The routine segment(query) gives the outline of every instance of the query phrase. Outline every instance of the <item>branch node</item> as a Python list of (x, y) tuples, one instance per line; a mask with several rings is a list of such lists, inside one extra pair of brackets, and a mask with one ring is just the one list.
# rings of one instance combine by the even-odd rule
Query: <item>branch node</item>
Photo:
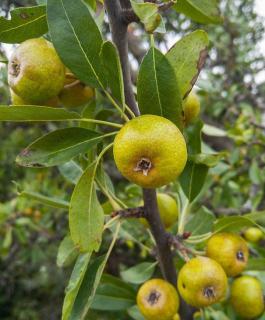
[(134, 208), (129, 208), (112, 212), (111, 216), (112, 218), (115, 217), (119, 216), (121, 218), (144, 218), (145, 216), (145, 214), (144, 207), (142, 206)]

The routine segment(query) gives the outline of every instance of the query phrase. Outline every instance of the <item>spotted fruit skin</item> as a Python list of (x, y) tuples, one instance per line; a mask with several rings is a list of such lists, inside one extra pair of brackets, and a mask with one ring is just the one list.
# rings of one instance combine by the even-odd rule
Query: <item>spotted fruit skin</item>
[[(145, 188), (156, 188), (167, 184), (175, 180), (184, 169), (187, 159), (187, 150), (185, 141), (183, 136), (179, 129), (168, 119), (154, 115), (143, 115), (127, 122), (116, 136), (113, 149), (115, 162), (121, 174), (129, 180)], [(138, 165), (142, 160), (151, 162), (151, 167), (147, 174), (141, 171), (137, 171)]]
[(251, 228), (246, 229), (244, 233), (244, 236), (246, 240), (250, 242), (255, 243), (259, 242), (264, 236), (263, 232), (258, 228), (254, 227), (249, 227)]
[(206, 255), (211, 258), (217, 261), (223, 268), (228, 276), (233, 277), (238, 275), (244, 270), (246, 266), (248, 261), (249, 251), (246, 243), (244, 239), (236, 234), (225, 232), (223, 233), (219, 233), (214, 235), (208, 240), (206, 248)]
[(140, 288), (137, 295), (137, 304), (140, 311), (147, 320), (172, 320), (173, 316), (178, 312), (179, 306), (179, 297), (175, 288), (169, 283), (164, 280), (160, 279), (153, 279), (144, 283)]
[(213, 304), (222, 300), (226, 296), (227, 288), (227, 277), (222, 267), (215, 261), (209, 258), (205, 257), (196, 257), (187, 262), (182, 268), (179, 273), (178, 280), (178, 289), (180, 294), (185, 301), (192, 306), (200, 308), (209, 306)]
[[(26, 101), (19, 96), (11, 89), (10, 88), (11, 100), (12, 105), (16, 106), (31, 105), (33, 103)], [(42, 103), (41, 105), (43, 106), (58, 107), (60, 106), (60, 101), (59, 103), (58, 97), (56, 97), (49, 99), (49, 100)]]
[(245, 275), (247, 276), (242, 276), (234, 280), (231, 287), (231, 303), (234, 309), (238, 315), (244, 319), (253, 319), (259, 316), (263, 313), (264, 309), (264, 301), (263, 297), (262, 286), (259, 280), (253, 277)]
[(192, 91), (185, 100), (183, 108), (184, 112), (184, 116), (185, 124), (187, 125), (191, 123), (196, 119), (198, 118), (200, 111), (200, 101), (197, 95), (194, 91)]
[(9, 85), (14, 92), (25, 101), (32, 104), (40, 104), (58, 95), (64, 85), (65, 75), (65, 68), (58, 56), (52, 44), (43, 38), (39, 38), (35, 39), (30, 39), (20, 44), (13, 54), (8, 64), (8, 79)]

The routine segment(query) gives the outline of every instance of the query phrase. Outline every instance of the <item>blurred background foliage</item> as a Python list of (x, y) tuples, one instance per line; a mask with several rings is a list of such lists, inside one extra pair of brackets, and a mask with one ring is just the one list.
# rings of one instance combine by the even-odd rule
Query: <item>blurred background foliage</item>
[[(238, 214), (265, 209), (265, 93), (264, 56), (258, 46), (264, 35), (264, 21), (255, 13), (255, 0), (220, 0), (221, 11), (225, 18), (223, 25), (198, 25), (172, 10), (165, 17), (168, 32), (166, 36), (158, 35), (157, 42), (161, 48), (168, 48), (175, 40), (199, 27), (205, 29), (209, 34), (212, 46), (209, 52), (209, 58), (197, 84), (197, 91), (200, 96), (202, 108), (202, 119), (209, 125), (203, 128), (204, 151), (224, 151), (224, 159), (215, 168), (211, 169), (204, 188), (200, 195), (198, 207), (205, 206), (215, 216)], [(29, 190), (68, 201), (74, 185), (61, 174), (58, 169), (26, 169), (16, 166), (15, 161), (16, 155), (36, 137), (55, 128), (54, 124), (30, 125), (6, 123), (0, 123), (0, 307), (0, 318), (4, 320), (16, 320), (59, 319), (62, 305), (64, 289), (69, 277), (71, 260), (63, 269), (56, 266), (57, 247), (68, 231), (66, 210), (42, 206), (30, 199), (16, 196), (19, 190)], [(114, 275), (119, 275), (120, 270), (143, 261), (149, 254), (145, 246), (131, 240), (119, 239), (108, 263), (108, 272)], [(124, 182), (114, 168), (113, 162), (109, 160), (107, 168), (118, 189), (118, 196), (130, 206), (139, 205), (141, 192), (138, 187)], [(130, 26), (129, 43), (133, 68), (132, 73), (135, 80), (137, 67), (145, 52), (146, 36), (140, 26)], [(0, 104), (10, 103), (5, 64), (1, 64), (0, 75)], [(19, 1), (1, 0), (0, 15), (7, 17), (13, 7), (34, 5), (36, 1)], [(137, 239), (144, 243), (147, 238), (132, 221), (128, 226)], [(112, 313), (91, 312), (88, 319), (112, 319)], [(0, 60), (6, 59), (7, 46), (0, 45)], [(114, 312), (113, 319), (125, 319), (129, 318)], [(106, 211), (110, 210), (107, 203), (104, 207)], [(105, 32), (109, 32), (106, 25)]]

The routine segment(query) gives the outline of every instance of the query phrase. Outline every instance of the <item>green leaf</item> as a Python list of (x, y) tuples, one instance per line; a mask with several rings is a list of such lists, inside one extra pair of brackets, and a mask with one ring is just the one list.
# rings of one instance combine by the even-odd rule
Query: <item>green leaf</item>
[(83, 172), (82, 168), (74, 161), (72, 160), (70, 161), (65, 163), (59, 166), (58, 167), (58, 168), (60, 172), (66, 180), (70, 182), (70, 183), (77, 184), (78, 181), (83, 173)]
[(248, 262), (246, 270), (250, 270), (265, 271), (265, 258), (252, 258), (248, 260)]
[(101, 64), (100, 53), (103, 40), (97, 25), (92, 16), (87, 5), (82, 0), (47, 0), (47, 13), (49, 29), (53, 43), (59, 55), (66, 66), (83, 82), (90, 86), (100, 88), (104, 87), (103, 83), (104, 78), (102, 66)]
[(222, 137), (226, 137), (227, 135), (227, 133), (223, 130), (219, 128), (206, 124), (205, 123), (202, 129), (202, 132), (207, 135), (209, 136)]
[(141, 64), (137, 83), (138, 99), (139, 107), (142, 114), (155, 114), (167, 118), (177, 125), (181, 130), (183, 126), (182, 111), (182, 101), (179, 90), (175, 73), (173, 68), (165, 56), (157, 49), (152, 47), (144, 58)]
[(177, 12), (182, 13), (189, 17), (193, 20), (200, 23), (205, 24), (212, 23), (217, 24), (222, 22), (223, 20), (220, 16), (219, 10), (218, 7), (218, 1), (216, 0), (178, 0), (174, 7)]
[(215, 217), (213, 213), (203, 206), (193, 215), (192, 215), (190, 220), (188, 222), (185, 227), (185, 230), (192, 232), (192, 236), (202, 235), (212, 231), (214, 220), (215, 222)]
[(126, 270), (121, 272), (121, 276), (124, 281), (135, 284), (140, 284), (150, 279), (154, 273), (157, 262), (153, 263), (144, 262), (137, 265)]
[(99, 286), (97, 290), (90, 309), (103, 310), (108, 310), (112, 311), (125, 310), (130, 307), (135, 303), (136, 294), (133, 288), (122, 281), (120, 279), (106, 274), (107, 275), (103, 275)]
[(96, 163), (92, 163), (84, 172), (74, 189), (72, 196), (70, 205), (69, 218), (70, 231), (72, 239), (78, 249), (82, 252), (97, 250), (100, 246), (104, 222), (104, 212), (99, 203), (96, 193), (94, 182), (96, 167)]
[(84, 319), (93, 301), (97, 288), (99, 284), (106, 264), (117, 238), (120, 226), (120, 223), (118, 223), (114, 234), (112, 242), (108, 250), (107, 254), (96, 258), (88, 267), (86, 273), (79, 291), (74, 304), (69, 318), (65, 318), (65, 320), (80, 320)]
[(105, 41), (102, 47), (101, 54), (102, 62), (107, 72), (106, 71), (108, 86), (109, 86), (114, 97), (121, 105), (125, 107), (124, 85), (121, 65), (118, 52), (116, 47), (112, 42), (108, 41)]
[(10, 20), (5, 19), (4, 17), (0, 17), (0, 42), (7, 43), (20, 43), (28, 39), (33, 38), (39, 37), (48, 32), (48, 28), (46, 18), (46, 6), (36, 6), (34, 7), (23, 7), (14, 9), (10, 12), (11, 16)]
[(97, 132), (78, 127), (73, 127), (69, 128), (61, 129), (52, 132), (40, 138), (31, 144), (18, 155), (16, 161), (19, 165), (27, 167), (48, 167), (57, 165), (69, 161), (80, 153), (85, 153), (92, 147), (103, 140), (108, 135), (103, 135)]
[(137, 305), (134, 306), (127, 310), (128, 313), (131, 318), (135, 320), (145, 320), (145, 319), (140, 312), (140, 311)]
[(196, 197), (197, 197), (202, 189), (203, 186), (209, 169), (206, 165), (202, 164), (197, 164), (191, 161), (188, 161), (184, 170), (180, 177), (180, 183), (183, 190), (185, 194), (191, 203)]
[(24, 191), (18, 192), (19, 196), (27, 198), (38, 202), (42, 204), (56, 208), (65, 209), (69, 210), (69, 202), (57, 198), (51, 197), (46, 196), (39, 193), (28, 191)]
[(86, 272), (89, 261), (91, 256), (91, 252), (86, 254), (79, 255), (79, 256), (76, 262), (69, 281), (68, 285), (66, 289), (66, 293), (63, 304), (62, 316), (62, 320), (68, 320), (77, 296), (80, 287)]
[(160, 24), (162, 19), (161, 15), (159, 13), (158, 9), (158, 5), (154, 3), (145, 3), (141, 0), (135, 1), (137, 0), (130, 0), (133, 9), (135, 13), (143, 24), (144, 24), (145, 28), (145, 30), (149, 33), (153, 33)]
[(214, 232), (229, 231), (233, 232), (240, 231), (243, 227), (254, 226), (252, 225), (259, 227), (264, 233), (264, 228), (263, 228), (256, 223), (258, 222), (256, 222), (259, 218), (264, 216), (264, 211), (262, 212), (250, 214), (247, 214), (243, 216), (234, 216), (224, 217), (219, 219), (215, 221), (214, 228)]
[(197, 154), (189, 156), (189, 160), (190, 160), (197, 164), (203, 164), (207, 166), (208, 167), (213, 167), (217, 165), (220, 161), (220, 160), (224, 158), (225, 154), (224, 153), (214, 154), (207, 154), (199, 153), (201, 154)]
[(55, 107), (35, 106), (0, 106), (0, 121), (12, 121), (16, 122), (39, 121), (59, 121), (72, 120), (76, 120), (80, 119), (80, 115), (75, 112), (68, 111), (64, 109), (54, 108)]
[(261, 173), (261, 169), (260, 169), (258, 164), (256, 160), (253, 160), (250, 167), (249, 171), (249, 175), (250, 179), (254, 184), (258, 184), (262, 183), (262, 175), (259, 173)]
[(188, 152), (190, 155), (199, 154), (201, 153), (201, 132), (203, 125), (203, 123), (200, 119), (193, 124), (189, 126), (186, 130), (185, 134), (188, 150)]
[(205, 60), (207, 56), (207, 46), (209, 45), (209, 41), (208, 36), (206, 32), (202, 30), (198, 30), (191, 33), (184, 37), (174, 45), (172, 47), (168, 52), (166, 56), (172, 65), (175, 71), (179, 86), (182, 97), (185, 98), (191, 90), (195, 83), (197, 79), (204, 64)]
[(57, 256), (57, 260), (56, 262), (58, 267), (62, 267), (69, 266), (75, 259), (78, 255), (78, 253), (70, 236), (66, 236), (61, 242), (59, 247)]

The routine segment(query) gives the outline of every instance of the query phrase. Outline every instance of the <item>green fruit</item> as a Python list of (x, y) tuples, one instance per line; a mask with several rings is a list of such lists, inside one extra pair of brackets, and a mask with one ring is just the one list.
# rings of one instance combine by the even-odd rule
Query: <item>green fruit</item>
[(245, 268), (247, 264), (248, 260), (249, 253), (247, 245), (244, 239), (238, 235), (231, 233), (219, 233), (214, 235), (208, 240), (206, 250), (206, 255), (211, 258), (217, 261), (223, 268), (228, 276), (232, 276), (233, 277), (241, 273)]
[(226, 296), (227, 286), (227, 278), (225, 273), (222, 267), (215, 261), (209, 258), (205, 257), (196, 257), (187, 262), (182, 268), (179, 273), (178, 280), (178, 289), (180, 294), (185, 301), (189, 304), (195, 307), (201, 308), (202, 307), (206, 307), (220, 301)]
[(245, 239), (251, 242), (255, 243), (260, 241), (264, 236), (263, 232), (258, 228), (254, 227), (251, 227), (246, 230), (245, 229), (244, 235)]
[[(32, 105), (32, 103), (27, 101), (26, 101), (19, 96), (11, 89), (10, 90), (12, 106), (13, 105), (17, 106), (22, 105), (20, 106), (27, 105)], [(42, 106), (58, 107), (60, 104), (60, 103), (57, 97), (54, 97), (43, 103)]]
[[(177, 221), (179, 212), (178, 207), (176, 200), (172, 197), (164, 193), (158, 193), (157, 195), (157, 199), (160, 216), (165, 228), (170, 228)], [(141, 221), (147, 226), (149, 226), (149, 225), (146, 219), (142, 217)]]
[(31, 39), (20, 44), (13, 54), (8, 65), (8, 81), (11, 88), (18, 96), (25, 101), (32, 104), (42, 105), (46, 101), (58, 95), (58, 94), (62, 89), (64, 85), (65, 75), (65, 68), (58, 56), (52, 44), (41, 37), (37, 39)]
[(90, 87), (83, 84), (78, 81), (75, 81), (77, 82), (71, 84), (65, 85), (59, 95), (59, 98), (63, 106), (67, 108), (74, 107), (78, 107), (87, 103), (93, 98), (95, 94), (94, 89), (90, 88)]
[(120, 172), (129, 180), (145, 188), (156, 188), (167, 184), (175, 180), (184, 169), (187, 159), (187, 152), (185, 140), (181, 132), (172, 122), (165, 118), (154, 115), (143, 115), (127, 122), (119, 132), (115, 138), (113, 151), (116, 164)]
[(194, 91), (192, 91), (185, 100), (183, 108), (184, 112), (184, 116), (185, 124), (187, 125), (194, 121), (198, 116), (200, 112), (200, 103), (199, 99), (197, 95)]
[(171, 320), (178, 311), (179, 305), (179, 297), (175, 288), (169, 283), (164, 280), (160, 279), (153, 279), (144, 283), (140, 288), (137, 295), (137, 304), (140, 311), (147, 320)]
[(264, 302), (262, 288), (261, 284), (259, 280), (250, 276), (243, 276), (238, 278), (232, 283), (231, 290), (231, 303), (237, 314), (244, 319), (253, 319), (259, 316), (263, 313), (264, 309)]

